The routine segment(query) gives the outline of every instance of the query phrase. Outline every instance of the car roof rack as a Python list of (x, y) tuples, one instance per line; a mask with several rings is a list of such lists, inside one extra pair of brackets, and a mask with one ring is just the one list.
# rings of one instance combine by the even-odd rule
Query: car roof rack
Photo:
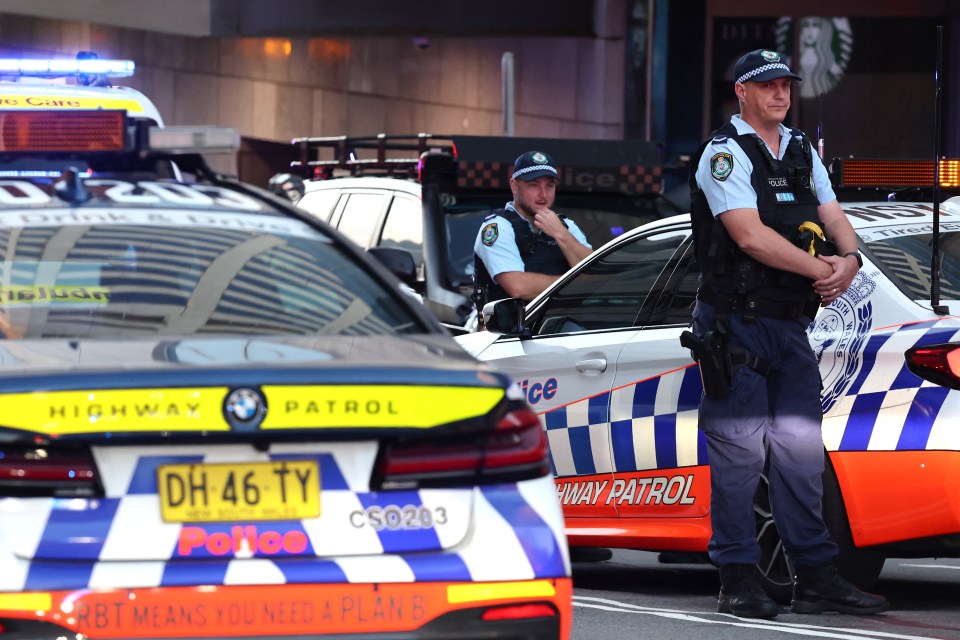
[[(299, 148), (299, 160), (290, 163), (291, 170), (305, 178), (326, 179), (337, 176), (381, 175), (420, 178), (434, 170), (455, 171), (457, 187), (462, 189), (507, 190), (514, 160), (525, 151), (540, 150), (553, 156), (557, 163), (563, 190), (633, 194), (657, 194), (663, 191), (663, 167), (660, 148), (656, 143), (636, 140), (525, 138), (504, 136), (440, 135), (436, 134), (398, 135), (382, 133), (375, 136), (301, 137), (291, 142)], [(420, 163), (423, 154), (439, 154), (455, 162)]]
[[(299, 148), (300, 159), (291, 163), (291, 169), (305, 178), (332, 178), (336, 169), (353, 176), (362, 175), (375, 175), (415, 177), (421, 154), (428, 152), (439, 152), (454, 153), (452, 138), (448, 136), (421, 133), (416, 135), (399, 135), (308, 137), (295, 138), (291, 142)], [(333, 157), (321, 158), (325, 149)]]

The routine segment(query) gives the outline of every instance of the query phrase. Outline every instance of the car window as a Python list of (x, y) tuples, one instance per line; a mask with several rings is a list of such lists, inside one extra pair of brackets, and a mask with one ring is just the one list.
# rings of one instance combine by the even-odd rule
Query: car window
[(405, 250), (412, 255), (418, 270), (418, 275), (422, 277), (423, 265), (423, 217), (421, 200), (402, 196), (398, 196), (393, 199), (385, 221), (378, 246)]
[(337, 226), (338, 230), (363, 248), (369, 247), (376, 231), (385, 202), (386, 198), (385, 194), (365, 193), (350, 193)]
[(648, 297), (640, 314), (641, 322), (644, 326), (686, 325), (690, 323), (699, 282), (699, 267), (691, 240), (688, 240), (668, 263), (661, 278), (654, 288), (658, 295)]
[(485, 218), (494, 210), (503, 206), (501, 197), (496, 205), (491, 202), (473, 201), (445, 204), (444, 209), (444, 232), (446, 239), (447, 263), (450, 284), (455, 287), (471, 283), (474, 271), (473, 251), (478, 232)]
[(538, 318), (533, 328), (536, 335), (588, 330), (605, 330), (635, 326), (643, 304), (680, 245), (686, 240), (688, 232), (674, 229), (640, 236), (595, 258), (571, 280), (555, 290), (543, 306), (534, 313)]
[[(926, 299), (930, 297), (931, 282), (930, 276), (932, 233), (906, 235), (878, 235), (866, 243), (869, 256), (904, 294), (911, 299)], [(941, 257), (940, 292), (945, 299), (960, 300), (960, 233), (942, 232), (940, 236), (939, 252)]]
[(296, 205), (326, 222), (329, 222), (335, 206), (340, 196), (340, 190), (336, 189), (323, 189), (306, 193)]

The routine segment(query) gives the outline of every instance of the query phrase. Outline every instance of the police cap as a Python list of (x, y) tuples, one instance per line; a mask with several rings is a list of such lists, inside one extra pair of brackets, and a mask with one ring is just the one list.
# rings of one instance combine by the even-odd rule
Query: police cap
[(803, 80), (792, 72), (779, 53), (764, 48), (744, 54), (737, 62), (734, 68), (735, 83), (743, 83), (749, 81), (764, 82), (783, 77), (787, 77), (797, 80)]
[(558, 171), (552, 158), (548, 155), (540, 151), (528, 151), (519, 156), (514, 163), (513, 179), (526, 180), (532, 180), (544, 176), (549, 176), (559, 179)]

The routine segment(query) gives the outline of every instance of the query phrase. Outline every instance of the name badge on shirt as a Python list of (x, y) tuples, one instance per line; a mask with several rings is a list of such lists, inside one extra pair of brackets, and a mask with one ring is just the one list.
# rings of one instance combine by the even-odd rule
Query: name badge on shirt
[(792, 192), (778, 192), (775, 194), (778, 202), (795, 202), (795, 197)]

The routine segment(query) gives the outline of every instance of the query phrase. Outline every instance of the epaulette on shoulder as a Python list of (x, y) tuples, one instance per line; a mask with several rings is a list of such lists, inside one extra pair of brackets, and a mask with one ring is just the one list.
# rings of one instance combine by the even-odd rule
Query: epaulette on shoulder
[(712, 139), (711, 144), (721, 144), (726, 142), (729, 138), (728, 136), (724, 135), (717, 135)]

